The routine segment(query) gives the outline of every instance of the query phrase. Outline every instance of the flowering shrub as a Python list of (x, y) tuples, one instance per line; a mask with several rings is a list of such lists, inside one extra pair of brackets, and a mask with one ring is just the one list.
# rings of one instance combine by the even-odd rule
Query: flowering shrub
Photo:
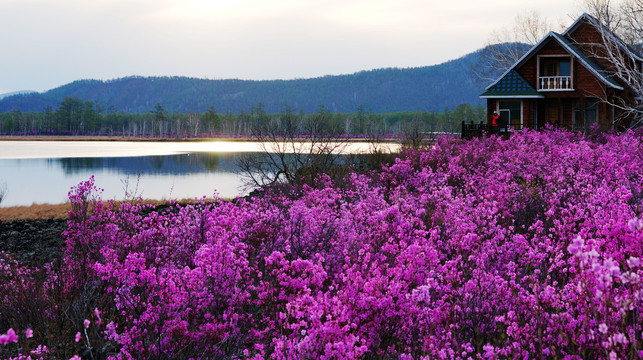
[[(79, 203), (80, 216), (71, 216), (64, 259), (59, 267), (51, 267), (42, 298), (55, 303), (54, 289), (62, 288), (67, 297), (77, 299), (70, 332), (65, 338), (76, 351), (114, 358), (364, 359), (385, 358), (416, 359), (582, 358), (623, 359), (643, 357), (642, 314), (643, 308), (643, 148), (640, 137), (631, 133), (601, 136), (600, 141), (561, 131), (525, 132), (506, 140), (495, 137), (466, 141), (442, 138), (431, 149), (407, 152), (393, 164), (373, 174), (353, 174), (339, 187), (323, 176), (314, 188), (305, 186), (296, 195), (266, 191), (263, 196), (245, 200), (177, 206), (163, 212), (128, 203), (117, 209), (98, 202), (90, 215)], [(1, 263), (8, 286), (29, 286), (29, 271), (8, 259)], [(4, 295), (0, 323), (16, 329), (29, 325), (6, 321), (17, 302)], [(96, 190), (91, 179), (74, 190), (72, 201), (88, 201)], [(44, 330), (34, 329), (33, 341), (45, 339)], [(65, 279), (62, 285), (51, 279)]]

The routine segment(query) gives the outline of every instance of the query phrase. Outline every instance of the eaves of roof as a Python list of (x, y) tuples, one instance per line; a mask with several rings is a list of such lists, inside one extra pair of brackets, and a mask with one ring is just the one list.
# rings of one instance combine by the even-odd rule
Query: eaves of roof
[(512, 69), (502, 77), (491, 87), (487, 89), (484, 93), (480, 95), (480, 98), (544, 98), (544, 96), (540, 93), (530, 84), (516, 71)]

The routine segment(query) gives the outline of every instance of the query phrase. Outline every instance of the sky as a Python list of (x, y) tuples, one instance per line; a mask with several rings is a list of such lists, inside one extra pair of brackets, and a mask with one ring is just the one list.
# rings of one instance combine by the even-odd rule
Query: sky
[(0, 0), (0, 94), (24, 90), (44, 91), (81, 79), (109, 80), (129, 76), (184, 76), (212, 79), (290, 79), (354, 73), (358, 71), (392, 67), (404, 68), (434, 65), (466, 55), (488, 44), (493, 32), (513, 24), (517, 15), (533, 10), (554, 22), (570, 24), (581, 7), (577, 0), (214, 0)]

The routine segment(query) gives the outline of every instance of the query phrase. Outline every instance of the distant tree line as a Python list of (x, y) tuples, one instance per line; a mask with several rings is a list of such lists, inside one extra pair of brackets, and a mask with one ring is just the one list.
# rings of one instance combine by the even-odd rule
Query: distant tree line
[(444, 132), (451, 133), (459, 132), (462, 121), (484, 121), (485, 110), (482, 105), (461, 104), (452, 108), (446, 108), (443, 112), (413, 111), (389, 113), (376, 113), (360, 105), (351, 113), (332, 112), (321, 105), (316, 113), (307, 114), (285, 105), (279, 113), (267, 113), (262, 103), (251, 106), (246, 112), (219, 114), (213, 106), (203, 113), (188, 112), (184, 113), (170, 113), (160, 104), (156, 104), (146, 113), (126, 113), (118, 112), (112, 107), (104, 107), (100, 102), (83, 100), (67, 96), (56, 108), (48, 107), (42, 112), (24, 113), (18, 110), (0, 114), (0, 133), (7, 135), (93, 135), (139, 137), (193, 137), (216, 136), (250, 136), (258, 123), (274, 121), (286, 116), (300, 122), (306, 121), (310, 116), (318, 116), (321, 111), (329, 125), (341, 128), (344, 135), (364, 136), (394, 134), (408, 134), (414, 132), (420, 134)]

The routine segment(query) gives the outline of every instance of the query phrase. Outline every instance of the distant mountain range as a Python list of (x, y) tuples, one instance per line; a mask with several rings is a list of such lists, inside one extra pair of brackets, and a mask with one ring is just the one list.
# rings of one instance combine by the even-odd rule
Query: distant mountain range
[(28, 90), (24, 90), (22, 91), (17, 91), (6, 93), (0, 94), (0, 99), (2, 99), (6, 97), (17, 95), (32, 94), (34, 94), (38, 92)]
[(437, 65), (414, 68), (392, 68), (363, 71), (348, 75), (328, 76), (307, 79), (254, 81), (233, 79), (225, 80), (212, 80), (182, 77), (143, 77), (135, 76), (106, 81), (94, 80), (81, 80), (41, 93), (26, 93), (0, 98), (0, 112), (19, 110), (23, 112), (40, 112), (51, 106), (54, 111), (66, 96), (79, 98), (85, 101), (96, 101), (111, 111), (130, 113), (147, 113), (158, 103), (168, 112), (183, 113), (190, 111), (201, 113), (206, 111), (212, 106), (220, 113), (237, 113), (247, 110), (261, 102), (267, 112), (279, 112), (286, 105), (291, 106), (295, 111), (314, 112), (322, 105), (332, 112), (353, 112), (362, 104), (366, 110), (380, 113), (418, 110), (439, 111), (465, 103), (473, 104), (482, 103), (478, 96), (487, 84), (476, 80), (471, 69), (479, 63), (482, 49), (460, 58)]

